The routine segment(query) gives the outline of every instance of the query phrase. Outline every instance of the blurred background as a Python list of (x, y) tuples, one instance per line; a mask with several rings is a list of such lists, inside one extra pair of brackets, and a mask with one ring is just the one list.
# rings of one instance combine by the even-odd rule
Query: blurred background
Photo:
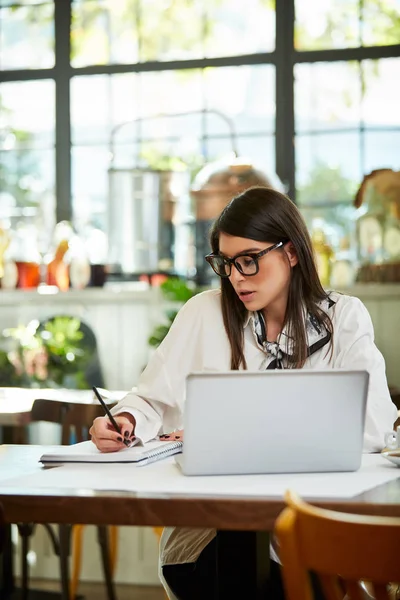
[(334, 254), (346, 252), (355, 260), (358, 256), (355, 222), (360, 215), (352, 201), (365, 175), (378, 168), (399, 169), (400, 2), (396, 0), (286, 0), (276, 3), (268, 0), (204, 0), (57, 0), (0, 0), (0, 67), (0, 217), (3, 229), (13, 232), (6, 256), (18, 263), (33, 260), (51, 262), (61, 238), (53, 235), (55, 223), (67, 220), (76, 238), (65, 260), (85, 256), (88, 262), (105, 264), (112, 279), (135, 279), (138, 274), (162, 271), (208, 283), (201, 271), (208, 223), (220, 210), (221, 203), (204, 215), (195, 191), (208, 184), (204, 175), (196, 185), (196, 177), (206, 165), (208, 172), (229, 172), (222, 184), (227, 186), (233, 158), (239, 158), (238, 186), (246, 180), (249, 168), (260, 170), (274, 186), (280, 184), (301, 209), (317, 240), (327, 242)]

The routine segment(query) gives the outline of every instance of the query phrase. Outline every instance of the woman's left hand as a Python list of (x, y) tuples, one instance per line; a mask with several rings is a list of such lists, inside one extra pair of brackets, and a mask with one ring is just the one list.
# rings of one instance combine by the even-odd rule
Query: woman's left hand
[(159, 436), (159, 440), (162, 441), (183, 441), (184, 434), (184, 430), (176, 430), (174, 431), (166, 434), (162, 434)]

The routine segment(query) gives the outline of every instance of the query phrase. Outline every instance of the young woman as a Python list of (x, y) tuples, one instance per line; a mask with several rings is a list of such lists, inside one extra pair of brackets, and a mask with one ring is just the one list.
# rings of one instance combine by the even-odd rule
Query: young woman
[[(152, 358), (140, 379), (136, 392), (128, 394), (113, 410), (123, 435), (128, 438), (139, 437), (145, 442), (164, 433), (164, 440), (180, 436), (183, 421), (185, 380), (189, 372), (213, 370), (302, 368), (313, 369), (330, 368), (367, 369), (371, 375), (364, 438), (364, 450), (368, 452), (381, 450), (384, 433), (392, 429), (397, 414), (388, 391), (383, 357), (374, 344), (373, 328), (369, 314), (359, 299), (323, 290), (317, 274), (310, 237), (300, 212), (287, 197), (271, 189), (255, 186), (234, 198), (217, 219), (211, 231), (212, 253), (205, 258), (221, 279), (221, 289), (206, 291), (194, 297), (181, 309), (165, 339)], [(161, 561), (164, 583), (172, 598), (191, 600), (211, 597), (215, 578), (215, 531), (178, 528), (165, 528), (161, 544)], [(91, 429), (92, 439), (99, 449), (106, 452), (124, 448), (123, 440), (105, 417), (96, 419)], [(279, 579), (270, 585), (280, 588)], [(272, 572), (278, 575), (280, 570), (275, 566)]]

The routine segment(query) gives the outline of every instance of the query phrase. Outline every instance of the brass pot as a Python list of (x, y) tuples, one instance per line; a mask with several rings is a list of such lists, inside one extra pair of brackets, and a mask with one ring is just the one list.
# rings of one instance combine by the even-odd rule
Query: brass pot
[(215, 219), (234, 196), (253, 186), (260, 185), (277, 189), (282, 191), (282, 184), (276, 175), (272, 177), (257, 169), (248, 159), (240, 158), (235, 158), (230, 160), (213, 162), (205, 166), (197, 175), (191, 189), (191, 195), (195, 203), (195, 212), (196, 220), (205, 221), (210, 221)]

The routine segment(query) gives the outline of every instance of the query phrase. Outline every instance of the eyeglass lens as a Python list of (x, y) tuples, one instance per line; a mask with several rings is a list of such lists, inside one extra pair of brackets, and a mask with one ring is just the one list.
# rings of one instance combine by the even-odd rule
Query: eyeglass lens
[[(235, 264), (238, 269), (242, 274), (249, 275), (255, 274), (257, 270), (257, 263), (252, 257), (248, 256), (240, 256), (235, 259)], [(213, 267), (217, 274), (224, 276), (229, 276), (231, 273), (232, 263), (222, 257), (213, 257)]]

